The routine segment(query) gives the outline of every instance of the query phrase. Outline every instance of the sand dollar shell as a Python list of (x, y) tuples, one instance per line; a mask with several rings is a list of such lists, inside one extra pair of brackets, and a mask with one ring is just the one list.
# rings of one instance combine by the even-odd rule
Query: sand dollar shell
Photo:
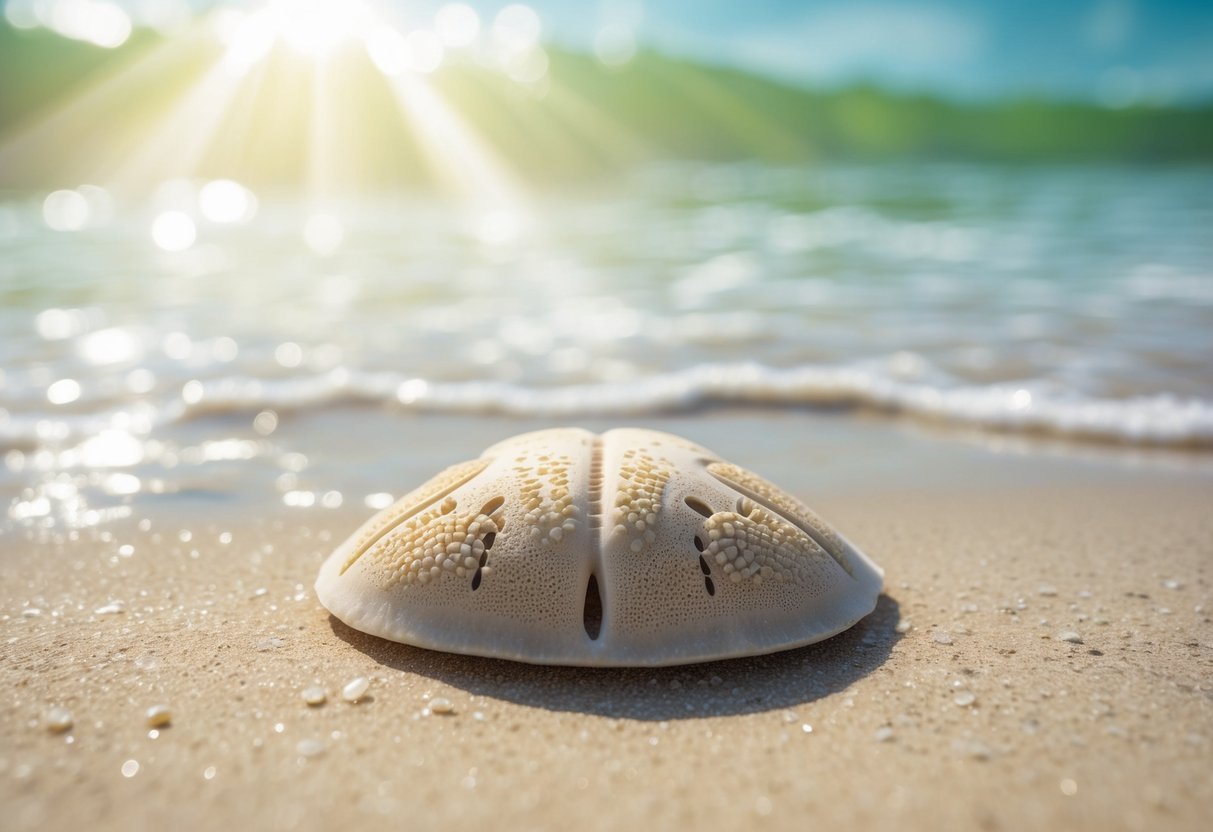
[(339, 620), (366, 633), (426, 648), (545, 664), (600, 665), (669, 665), (771, 652), (818, 641), (848, 628), (873, 610), (882, 584), (882, 570), (807, 507), (767, 481), (678, 436), (641, 429), (615, 429), (599, 436), (580, 429), (564, 428), (523, 434), (492, 446), (478, 459), (454, 465), (369, 520), (325, 561), (316, 584), (319, 599)]

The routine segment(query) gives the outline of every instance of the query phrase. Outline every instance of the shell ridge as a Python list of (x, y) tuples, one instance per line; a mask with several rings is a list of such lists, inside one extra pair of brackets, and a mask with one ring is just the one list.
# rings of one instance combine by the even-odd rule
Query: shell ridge
[(834, 530), (803, 503), (762, 478), (729, 463), (716, 462), (707, 466), (708, 472), (715, 478), (802, 532), (828, 555), (854, 580), (858, 580), (854, 566), (847, 555), (845, 546)]
[[(425, 483), (407, 494), (393, 508), (386, 511), (387, 517), (376, 516), (371, 522), (378, 520), (381, 525), (374, 526), (363, 534), (338, 573), (342, 575), (387, 535), (398, 529), (404, 524), (465, 485), (489, 467), (493, 460), (487, 457), (450, 466), (437, 474)], [(415, 499), (417, 494), (423, 494), (423, 498)]]

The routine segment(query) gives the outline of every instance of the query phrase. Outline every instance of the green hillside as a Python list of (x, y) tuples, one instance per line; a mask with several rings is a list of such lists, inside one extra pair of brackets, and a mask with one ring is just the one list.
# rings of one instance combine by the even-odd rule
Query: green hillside
[[(1110, 110), (1083, 103), (1034, 100), (1007, 100), (976, 104), (892, 93), (872, 87), (826, 90), (804, 89), (745, 72), (643, 52), (623, 68), (611, 71), (585, 55), (552, 49), (548, 85), (538, 91), (476, 66), (454, 64), (429, 77), (429, 84), (469, 130), (513, 170), (532, 181), (560, 181), (606, 175), (650, 160), (673, 159), (802, 163), (823, 160), (949, 159), (1009, 162), (1108, 161), (1151, 163), (1213, 161), (1213, 108), (1137, 108)], [(0, 187), (26, 187), (102, 178), (144, 147), (168, 119), (190, 120), (181, 103), (220, 58), (219, 45), (201, 37), (168, 44), (144, 32), (118, 50), (104, 50), (43, 32), (31, 33), (0, 26)], [(422, 183), (429, 178), (417, 127), (402, 110), (389, 85), (359, 50), (347, 55), (324, 84), (331, 101), (321, 112), (306, 72), (284, 55), (271, 54), (258, 81), (236, 87), (197, 160), (197, 174), (233, 176), (251, 182), (300, 182), (315, 151), (317, 124), (323, 125), (325, 153), (342, 153), (345, 181), (356, 184)]]

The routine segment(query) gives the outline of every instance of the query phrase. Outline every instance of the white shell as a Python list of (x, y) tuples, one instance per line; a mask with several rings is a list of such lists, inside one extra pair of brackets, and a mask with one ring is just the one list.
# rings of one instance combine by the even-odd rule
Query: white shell
[(492, 446), (477, 460), (452, 466), (367, 522), (324, 562), (315, 586), (319, 600), (338, 618), (357, 630), (419, 647), (541, 664), (596, 665), (672, 665), (771, 652), (816, 642), (847, 629), (874, 609), (882, 584), (882, 570), (799, 501), (762, 479), (675, 435), (640, 429), (617, 429), (598, 436), (582, 429), (562, 428), (523, 434)]

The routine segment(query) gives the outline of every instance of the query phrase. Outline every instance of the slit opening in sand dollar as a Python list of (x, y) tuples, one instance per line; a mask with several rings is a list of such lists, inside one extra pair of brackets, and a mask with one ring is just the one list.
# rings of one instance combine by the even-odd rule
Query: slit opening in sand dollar
[(600, 636), (603, 617), (603, 607), (602, 600), (596, 575), (591, 575), (587, 584), (583, 613), (583, 625), (589, 638), (596, 641)]

